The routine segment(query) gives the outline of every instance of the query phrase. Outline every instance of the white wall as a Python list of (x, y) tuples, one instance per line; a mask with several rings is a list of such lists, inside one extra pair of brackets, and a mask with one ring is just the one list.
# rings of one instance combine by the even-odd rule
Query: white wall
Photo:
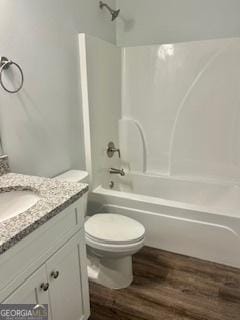
[[(80, 43), (80, 54), (82, 83), (85, 85), (85, 90), (83, 90), (83, 107), (85, 116), (84, 131), (87, 151), (86, 155), (88, 171), (93, 178), (93, 188), (108, 183), (115, 178), (109, 175), (108, 171), (110, 167), (119, 167), (119, 159), (116, 153), (113, 158), (108, 158), (106, 152), (108, 143), (113, 141), (118, 148), (118, 122), (121, 117), (121, 49), (105, 41), (89, 36), (80, 35), (79, 39)], [(84, 55), (87, 57), (83, 60)]]
[[(0, 125), (1, 135), (4, 152), (9, 155), (11, 168), (13, 171), (46, 176), (53, 176), (72, 167), (79, 168), (84, 168), (84, 154), (81, 124), (81, 104), (79, 76), (78, 33), (85, 32), (107, 40), (113, 42), (115, 41), (115, 25), (110, 20), (110, 16), (104, 11), (99, 10), (99, 0), (0, 0), (0, 36), (1, 50), (0, 55), (4, 55), (17, 62), (22, 66), (25, 77), (24, 89), (18, 95), (9, 95), (0, 88)], [(107, 0), (110, 5), (115, 6), (115, 0)]]
[(182, 42), (196, 40), (230, 37), (240, 36), (240, 21), (239, 17), (240, 7), (240, 1), (238, 0), (143, 0), (117, 0), (117, 5), (121, 10), (121, 19), (118, 20), (117, 27), (117, 43), (121, 46), (126, 46), (143, 45), (157, 43), (157, 44)]

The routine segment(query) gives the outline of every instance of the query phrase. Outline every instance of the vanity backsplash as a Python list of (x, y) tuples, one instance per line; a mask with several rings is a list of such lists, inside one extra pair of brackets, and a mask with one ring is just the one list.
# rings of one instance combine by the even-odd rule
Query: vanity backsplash
[(8, 156), (6, 155), (2, 155), (4, 156), (0, 156), (0, 176), (4, 175), (5, 174), (10, 172), (9, 164), (8, 160)]

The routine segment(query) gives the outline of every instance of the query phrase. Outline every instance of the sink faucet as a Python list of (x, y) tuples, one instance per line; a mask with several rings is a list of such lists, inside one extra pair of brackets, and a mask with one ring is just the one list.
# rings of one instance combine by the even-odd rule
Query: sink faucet
[(125, 176), (125, 173), (124, 169), (122, 169), (110, 168), (109, 171), (110, 174), (120, 174), (121, 176)]

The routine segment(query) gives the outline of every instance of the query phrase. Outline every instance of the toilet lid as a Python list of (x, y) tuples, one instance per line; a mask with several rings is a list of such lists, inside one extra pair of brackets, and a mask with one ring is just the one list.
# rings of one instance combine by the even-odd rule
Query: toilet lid
[(134, 243), (143, 239), (145, 232), (144, 226), (140, 223), (130, 218), (120, 215), (116, 214), (104, 213), (100, 213), (102, 214), (97, 214), (89, 218), (85, 223), (85, 231), (88, 236), (93, 239), (99, 242), (105, 243), (118, 244), (129, 244)]

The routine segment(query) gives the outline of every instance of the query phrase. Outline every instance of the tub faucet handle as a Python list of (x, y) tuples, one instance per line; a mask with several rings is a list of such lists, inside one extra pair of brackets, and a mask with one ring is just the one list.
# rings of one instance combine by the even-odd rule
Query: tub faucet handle
[(107, 150), (107, 154), (109, 158), (112, 158), (115, 152), (117, 152), (120, 159), (121, 156), (120, 151), (120, 149), (118, 148), (116, 148), (114, 143), (113, 142), (109, 142)]

